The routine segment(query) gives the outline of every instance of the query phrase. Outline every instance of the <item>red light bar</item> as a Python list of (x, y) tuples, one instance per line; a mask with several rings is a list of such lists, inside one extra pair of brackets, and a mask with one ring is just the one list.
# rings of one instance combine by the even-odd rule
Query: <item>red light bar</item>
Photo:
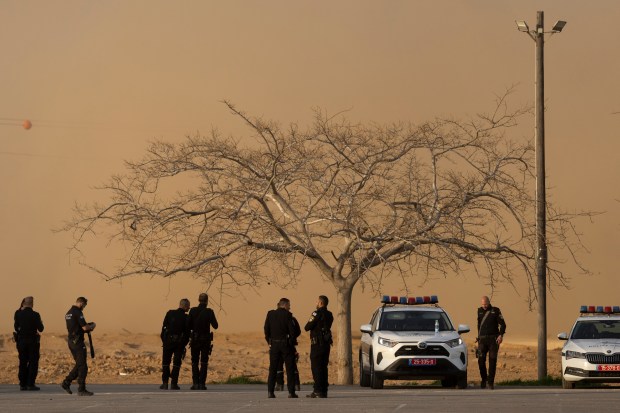
[(580, 308), (580, 313), (585, 314), (616, 314), (620, 313), (620, 306), (589, 306), (581, 305)]
[(398, 304), (405, 305), (428, 304), (438, 304), (438, 298), (436, 295), (428, 296), (404, 297), (392, 296), (384, 295), (381, 299), (381, 304)]

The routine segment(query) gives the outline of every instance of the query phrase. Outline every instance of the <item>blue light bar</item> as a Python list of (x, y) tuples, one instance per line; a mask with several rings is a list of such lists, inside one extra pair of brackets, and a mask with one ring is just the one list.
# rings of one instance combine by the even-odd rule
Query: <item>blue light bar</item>
[(589, 314), (615, 314), (620, 313), (620, 306), (591, 306), (581, 305), (580, 308), (580, 313)]
[(383, 295), (380, 302), (383, 304), (391, 304), (408, 305), (431, 304), (438, 304), (438, 295), (424, 296), (409, 297), (403, 296), (395, 296)]

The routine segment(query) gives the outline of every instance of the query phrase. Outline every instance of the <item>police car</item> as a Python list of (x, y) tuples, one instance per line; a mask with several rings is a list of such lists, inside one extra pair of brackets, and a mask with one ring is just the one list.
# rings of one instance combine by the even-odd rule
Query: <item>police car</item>
[(566, 340), (562, 350), (562, 380), (563, 388), (568, 389), (574, 388), (576, 383), (583, 383), (588, 382), (593, 383), (620, 382), (620, 306), (581, 306), (580, 314), (571, 330), (570, 335), (561, 332), (557, 339)]
[(467, 388), (467, 347), (460, 335), (471, 331), (468, 325), (459, 325), (456, 331), (448, 315), (438, 304), (437, 296), (411, 297), (384, 296), (381, 301), (382, 305), (374, 311), (370, 323), (360, 326), (362, 334), (359, 353), (360, 373), (360, 386), (376, 389), (383, 388), (384, 380), (410, 380), (423, 379), (440, 380), (443, 387)]

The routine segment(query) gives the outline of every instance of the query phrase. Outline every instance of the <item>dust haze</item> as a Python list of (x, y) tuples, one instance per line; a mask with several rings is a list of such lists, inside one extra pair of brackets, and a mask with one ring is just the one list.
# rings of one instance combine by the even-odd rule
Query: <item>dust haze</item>
[[(569, 289), (552, 286), (547, 303), (549, 337), (569, 329), (580, 305), (620, 305), (616, 282), (620, 229), (620, 114), (620, 55), (615, 52), (620, 34), (620, 4), (616, 1), (500, 1), (494, 0), (415, 2), (350, 1), (176, 2), (159, 0), (118, 2), (38, 1), (0, 1), (0, 91), (0, 119), (30, 119), (32, 127), (0, 121), (0, 197), (2, 284), (0, 291), (0, 331), (11, 331), (13, 313), (24, 296), (32, 295), (48, 331), (64, 330), (64, 314), (79, 295), (90, 298), (85, 317), (98, 323), (98, 331), (159, 332), (164, 314), (186, 296), (194, 305), (205, 285), (190, 276), (179, 275), (167, 280), (143, 276), (109, 283), (80, 263), (115, 265), (114, 248), (101, 243), (85, 257), (69, 254), (70, 236), (51, 232), (71, 216), (73, 205), (101, 200), (104, 194), (93, 189), (115, 173), (123, 173), (123, 161), (140, 159), (150, 140), (181, 141), (185, 136), (217, 130), (243, 138), (247, 131), (220, 102), (226, 98), (250, 114), (287, 123), (309, 124), (315, 106), (331, 114), (344, 110), (353, 121), (388, 123), (398, 121), (420, 122), (440, 115), (463, 117), (492, 109), (495, 96), (512, 85), (518, 86), (510, 101), (515, 107), (534, 100), (534, 41), (516, 30), (514, 20), (523, 19), (534, 25), (537, 10), (544, 10), (546, 28), (559, 19), (569, 22), (562, 33), (547, 38), (545, 53), (546, 139), (548, 199), (562, 209), (605, 212), (591, 222), (583, 220), (578, 228), (589, 251), (581, 251), (583, 262), (593, 275), (583, 276), (569, 260), (560, 265), (571, 279)], [(411, 274), (411, 295), (436, 294), (455, 322), (475, 325), (475, 310), (482, 295), (490, 295), (507, 319), (507, 341), (531, 340), (536, 337), (536, 314), (527, 310), (527, 282), (517, 279), (515, 285), (501, 284), (494, 291), (472, 272), (444, 278), (438, 274), (428, 280)], [(333, 288), (310, 266), (303, 270), (298, 286), (285, 289), (273, 286), (222, 296), (214, 289), (209, 291), (223, 332), (261, 331), (266, 312), (284, 295), (292, 300), (292, 312), (302, 321), (311, 313), (319, 293), (336, 300)], [(353, 329), (366, 322), (379, 300), (373, 291), (356, 286), (353, 299)], [(533, 117), (514, 130), (515, 137), (534, 139)], [(390, 280), (380, 293), (404, 295), (398, 280)]]

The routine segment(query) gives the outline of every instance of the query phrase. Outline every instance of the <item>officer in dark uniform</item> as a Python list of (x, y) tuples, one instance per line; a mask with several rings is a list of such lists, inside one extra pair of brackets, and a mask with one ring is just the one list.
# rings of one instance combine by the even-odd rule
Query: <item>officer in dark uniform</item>
[(316, 310), (312, 314), (305, 327), (305, 331), (310, 331), (311, 347), (310, 356), (312, 373), (314, 381), (314, 391), (306, 397), (312, 398), (326, 398), (328, 390), (328, 368), (330, 349), (333, 342), (332, 338), (331, 329), (333, 322), (333, 315), (327, 308), (329, 300), (326, 296), (321, 295), (318, 300)]
[[(301, 329), (299, 323), (293, 315), (293, 321), (295, 333), (293, 342), (295, 359), (295, 367), (297, 367), (297, 363), (299, 358), (299, 354), (296, 349), (296, 347), (298, 344), (297, 339), (301, 334)], [(281, 391), (284, 389), (284, 360), (282, 359), (277, 371), (276, 380), (276, 390)], [(295, 383), (295, 387), (298, 392), (300, 389), (300, 383), (299, 372), (297, 368), (294, 372)]]
[(16, 334), (16, 341), (19, 357), (19, 376), (20, 390), (28, 390), (35, 391), (41, 389), (35, 383), (38, 372), (38, 365), (40, 354), (40, 334), (44, 329), (41, 318), (38, 312), (33, 311), (33, 297), (30, 296), (23, 299), (21, 309), (15, 313), (14, 326)]
[(265, 339), (269, 345), (269, 352), (270, 360), (268, 382), (268, 398), (275, 398), (274, 390), (275, 390), (277, 370), (283, 360), (286, 367), (288, 395), (289, 398), (297, 398), (295, 391), (295, 386), (294, 373), (297, 369), (295, 364), (295, 350), (294, 346), (295, 332), (293, 318), (290, 312), (290, 300), (283, 298), (279, 301), (277, 310), (270, 310), (267, 314), (264, 326)]
[(218, 329), (218, 322), (213, 310), (207, 307), (208, 301), (208, 295), (205, 293), (201, 293), (198, 298), (199, 302), (199, 306), (191, 308), (188, 317), (188, 325), (190, 332), (190, 342), (192, 369), (192, 378), (193, 384), (190, 390), (207, 390), (206, 384), (209, 356), (211, 352), (213, 334), (210, 330), (211, 327)]
[(83, 310), (86, 306), (88, 301), (85, 297), (79, 297), (74, 304), (65, 315), (66, 324), (68, 332), (68, 346), (75, 361), (75, 365), (63, 381), (61, 386), (67, 393), (72, 394), (70, 387), (72, 381), (77, 378), (78, 386), (78, 396), (91, 396), (94, 394), (85, 388), (86, 377), (88, 372), (87, 359), (87, 354), (84, 337), (84, 333), (93, 331), (96, 326), (95, 322), (87, 323), (84, 318)]
[[(477, 354), (479, 367), (481, 378), (481, 388), (487, 388), (487, 383), (490, 390), (494, 389), (494, 383), (499, 347), (503, 340), (503, 336), (506, 330), (506, 324), (500, 309), (491, 305), (488, 297), (484, 295), (481, 299), (481, 307), (479, 307), (477, 313), (478, 335), (478, 349)], [(486, 360), (487, 352), (489, 356), (489, 367), (487, 376)]]
[[(185, 354), (185, 350), (190, 338), (187, 319), (187, 312), (190, 308), (190, 304), (189, 299), (180, 299), (179, 308), (175, 310), (169, 310), (166, 314), (164, 319), (160, 336), (162, 341), (163, 352), (162, 363), (162, 384), (159, 389), (168, 390), (168, 381), (171, 380), (170, 387), (171, 390), (180, 390), (178, 383), (178, 378), (182, 360)], [(171, 360), (173, 365), (172, 370), (170, 368)]]

